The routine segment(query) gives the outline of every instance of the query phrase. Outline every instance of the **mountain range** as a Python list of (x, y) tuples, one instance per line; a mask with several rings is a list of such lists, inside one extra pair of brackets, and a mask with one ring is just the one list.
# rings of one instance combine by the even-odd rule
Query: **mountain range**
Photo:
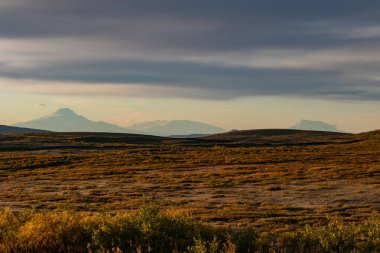
[[(117, 125), (101, 121), (92, 121), (76, 113), (72, 110), (68, 108), (62, 108), (49, 115), (24, 122), (18, 123), (11, 127), (0, 125), (0, 133), (40, 133), (48, 131), (57, 132), (97, 132), (120, 133), (142, 134), (159, 136), (184, 137), (196, 137), (227, 132), (222, 128), (199, 122), (187, 120), (174, 120), (170, 121), (158, 120), (134, 124), (126, 127), (122, 127)], [(289, 129), (333, 132), (345, 132), (340, 130), (335, 126), (321, 121), (303, 120), (298, 123)]]
[(199, 122), (192, 121), (188, 120), (180, 120), (166, 121), (159, 120), (155, 121), (152, 121), (135, 124), (128, 126), (128, 128), (137, 131), (148, 133), (155, 135), (162, 136), (175, 136), (182, 135), (180, 136), (195, 135), (204, 135), (227, 132), (226, 130), (218, 127)]
[(290, 129), (303, 130), (319, 131), (332, 132), (345, 132), (340, 130), (334, 125), (332, 125), (321, 121), (303, 120), (298, 123), (290, 128)]
[(126, 127), (122, 127), (102, 121), (95, 122), (88, 119), (83, 116), (79, 115), (69, 108), (61, 108), (55, 112), (44, 117), (25, 122), (18, 123), (13, 126), (46, 130), (57, 132), (98, 132), (121, 133), (126, 133), (143, 134), (161, 136), (181, 135), (204, 134), (210, 134), (226, 132), (224, 129), (214, 126), (199, 122), (186, 120), (160, 121), (154, 121), (135, 124)]

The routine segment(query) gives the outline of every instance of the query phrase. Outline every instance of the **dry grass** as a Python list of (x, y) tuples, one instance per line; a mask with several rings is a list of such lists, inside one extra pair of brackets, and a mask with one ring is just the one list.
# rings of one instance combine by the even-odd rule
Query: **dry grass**
[(379, 216), (380, 206), (380, 138), (378, 132), (359, 135), (341, 135), (313, 133), (298, 135), (288, 131), (283, 135), (247, 133), (229, 138), (225, 136), (195, 140), (177, 140), (147, 137), (143, 139), (132, 136), (105, 134), (52, 134), (30, 135), (0, 135), (0, 208), (10, 207), (15, 210), (33, 207), (40, 209), (55, 209), (69, 206), (73, 210), (115, 213), (124, 210), (136, 209), (143, 199), (154, 198), (164, 207), (189, 212), (193, 218), (219, 225), (232, 225), (237, 227), (252, 226), (261, 231), (274, 232), (291, 231), (303, 225), (324, 222), (327, 216), (341, 216), (346, 221), (361, 221), (370, 216)]

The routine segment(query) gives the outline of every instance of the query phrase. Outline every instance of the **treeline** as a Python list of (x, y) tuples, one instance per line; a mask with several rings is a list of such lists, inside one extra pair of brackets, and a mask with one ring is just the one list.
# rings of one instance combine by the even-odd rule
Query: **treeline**
[(256, 232), (251, 228), (239, 229), (213, 226), (192, 220), (184, 214), (166, 211), (160, 211), (156, 204), (149, 203), (144, 205), (137, 211), (114, 215), (103, 213), (96, 214), (65, 211), (42, 211), (28, 210), (17, 212), (7, 209), (0, 211), (0, 252), (93, 252), (129, 252), (138, 253), (155, 252), (223, 253), (258, 252), (352, 252), (380, 252), (380, 221), (376, 219), (370, 219), (359, 224), (346, 223), (337, 219), (331, 220), (327, 225), (315, 227), (306, 227), (296, 231), (273, 235)]

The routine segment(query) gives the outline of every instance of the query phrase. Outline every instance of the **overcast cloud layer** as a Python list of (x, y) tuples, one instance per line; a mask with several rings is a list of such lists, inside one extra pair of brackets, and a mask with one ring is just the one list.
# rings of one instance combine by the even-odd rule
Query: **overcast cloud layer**
[[(321, 1), (310, 0), (288, 1), (196, 0), (187, 1), (173, 0), (137, 1), (101, 0), (2, 0), (0, 4), (0, 78), (8, 80), (34, 80), (23, 85), (34, 85), (36, 81), (51, 82), (49, 89), (44, 85), (33, 88), (20, 86), (15, 81), (6, 87), (27, 92), (54, 93), (64, 93), (64, 82), (72, 83), (66, 93), (92, 94), (97, 90), (117, 95), (150, 96), (154, 95), (211, 99), (226, 99), (244, 96), (274, 95), (356, 100), (380, 100), (380, 1), (361, 0)], [(72, 89), (72, 84), (80, 84), (81, 89)]]

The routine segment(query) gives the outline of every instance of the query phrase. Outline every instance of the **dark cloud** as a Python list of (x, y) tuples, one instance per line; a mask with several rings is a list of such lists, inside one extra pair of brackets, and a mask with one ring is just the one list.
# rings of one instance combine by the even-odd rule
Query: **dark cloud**
[[(148, 85), (156, 88), (160, 86), (178, 88), (193, 88), (199, 91), (206, 90), (197, 94), (191, 93), (193, 97), (204, 98), (222, 99), (242, 96), (279, 95), (343, 99), (376, 99), (380, 98), (380, 93), (369, 93), (365, 90), (369, 87), (376, 87), (379, 83), (367, 81), (359, 85), (355, 82), (344, 82), (339, 80), (338, 74), (333, 71), (328, 71), (285, 69), (256, 69), (240, 67), (225, 67), (190, 63), (141, 61), (104, 61), (100, 62), (90, 62), (57, 64), (39, 69), (34, 69), (20, 73), (1, 73), (3, 76), (22, 79), (24, 78), (40, 80), (76, 81), (95, 84), (110, 83), (121, 85), (126, 84), (139, 84)], [(188, 97), (186, 89), (181, 93), (174, 89), (174, 94), (168, 93), (168, 95), (175, 95), (183, 97)]]
[(343, 43), (340, 38), (321, 36), (324, 32), (328, 33), (331, 25), (339, 27), (344, 26), (379, 24), (380, 20), (378, 13), (380, 5), (378, 1), (335, 1), (331, 2), (321, 1), (229, 1), (225, 0), (217, 1), (123, 1), (85, 0), (79, 1), (69, 0), (65, 1), (55, 0), (25, 1), (0, 9), (0, 36), (5, 37), (83, 36), (88, 35), (96, 35), (100, 37), (111, 37), (115, 40), (139, 41), (149, 45), (158, 45), (162, 47), (186, 49), (193, 48), (200, 50), (218, 50), (279, 46), (284, 47), (311, 47), (337, 45)]
[[(380, 2), (367, 0), (361, 1), (352, 0), (322, 1), (303, 0), (275, 1), (222, 0), (214, 1), (195, 0), (189, 1), (167, 0), (163, 1), (73, 0), (12, 0), (7, 0), (0, 7), (0, 47), (9, 41), (2, 53), (6, 56), (0, 66), (0, 75), (4, 77), (43, 80), (78, 81), (89, 83), (113, 83), (121, 85), (130, 83), (157, 86), (194, 88), (202, 94), (190, 93), (195, 97), (213, 93), (210, 97), (228, 98), (251, 95), (288, 95), (351, 99), (380, 99), (379, 89), (380, 83), (373, 66), (380, 64), (380, 60), (371, 58), (371, 50), (376, 51), (380, 38)], [(328, 54), (336, 52), (337, 57), (349, 60), (337, 61)], [(363, 51), (363, 56), (357, 53), (350, 58), (351, 53)], [(324, 57), (318, 57), (319, 51)], [(16, 42), (13, 50), (12, 42)]]

